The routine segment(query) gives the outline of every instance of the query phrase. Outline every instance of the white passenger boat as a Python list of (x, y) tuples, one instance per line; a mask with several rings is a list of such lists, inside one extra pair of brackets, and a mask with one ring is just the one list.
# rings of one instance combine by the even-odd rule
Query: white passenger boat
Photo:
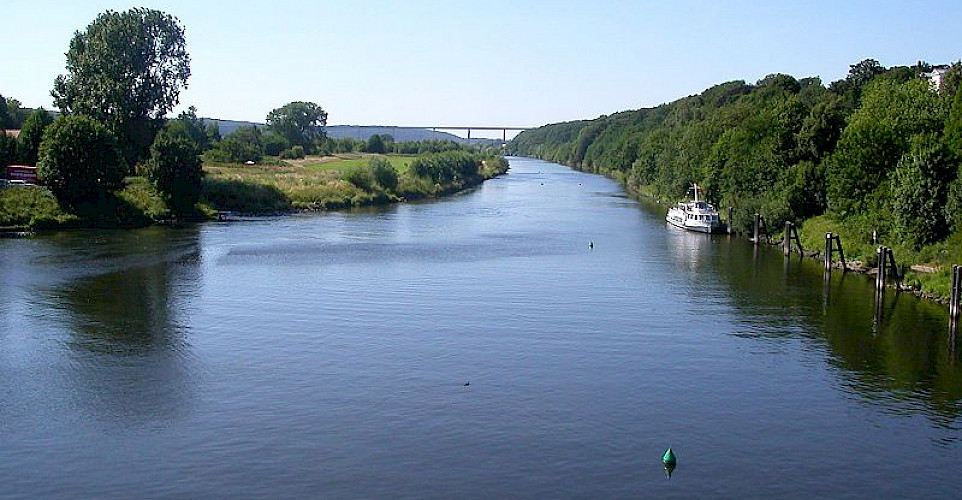
[(709, 233), (721, 231), (723, 227), (719, 217), (718, 213), (712, 205), (704, 201), (698, 201), (698, 189), (697, 184), (693, 184), (694, 196), (694, 200), (685, 202), (679, 202), (677, 206), (669, 209), (666, 218), (667, 222), (678, 227), (689, 230), (699, 232)]

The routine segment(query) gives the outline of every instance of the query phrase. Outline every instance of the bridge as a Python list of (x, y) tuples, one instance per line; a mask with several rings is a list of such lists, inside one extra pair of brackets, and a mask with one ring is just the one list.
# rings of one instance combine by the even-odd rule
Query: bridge
[(510, 127), (488, 126), (453, 126), (449, 127), (443, 126), (430, 126), (428, 127), (411, 127), (414, 128), (420, 128), (429, 129), (433, 132), (439, 130), (445, 131), (452, 130), (467, 130), (467, 138), (470, 142), (472, 130), (495, 131), (500, 130), (502, 131), (502, 138), (503, 142), (506, 142), (506, 134), (508, 130), (515, 131), (522, 131), (530, 129), (534, 127)]

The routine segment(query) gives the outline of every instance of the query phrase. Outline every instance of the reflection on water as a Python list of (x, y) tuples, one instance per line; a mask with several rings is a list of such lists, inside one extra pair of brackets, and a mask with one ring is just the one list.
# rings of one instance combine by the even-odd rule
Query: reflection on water
[[(37, 306), (51, 306), (43, 315), (42, 321), (67, 334), (55, 340), (67, 347), (68, 359), (61, 359), (46, 375), (58, 379), (64, 392), (65, 403), (86, 409), (98, 418), (122, 419), (129, 424), (161, 423), (189, 408), (191, 388), (189, 340), (189, 310), (201, 276), (199, 263), (198, 228), (173, 231), (161, 228), (153, 228), (126, 234), (115, 232), (106, 233), (92, 241), (87, 234), (63, 234), (38, 241), (33, 258), (37, 271), (29, 280), (38, 293), (31, 298)], [(27, 308), (27, 317), (40, 313)]]

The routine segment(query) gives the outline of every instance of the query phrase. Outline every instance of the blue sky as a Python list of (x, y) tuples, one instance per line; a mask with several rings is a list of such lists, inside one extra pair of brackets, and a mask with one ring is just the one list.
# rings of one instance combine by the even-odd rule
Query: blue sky
[(787, 73), (797, 77), (820, 76), (826, 84), (843, 77), (851, 64), (872, 56), (886, 66), (913, 64), (919, 60), (943, 64), (962, 59), (962, 2), (954, 1), (587, 1), (276, 1), (270, 2), (170, 1), (147, 4), (89, 1), (5, 0), (3, 10), (5, 46), (0, 51), (0, 94), (19, 99), (26, 106), (53, 106), (49, 93), (55, 76), (64, 72), (65, 54), (74, 31), (83, 30), (100, 12), (142, 5), (176, 15), (184, 26), (193, 65), (189, 86), (181, 95), (181, 107), (196, 105), (201, 116), (262, 122), (269, 111), (293, 100), (314, 101), (329, 112), (329, 124), (375, 124), (405, 126), (534, 126), (656, 105), (700, 92), (711, 85), (737, 79), (753, 82), (772, 72)]

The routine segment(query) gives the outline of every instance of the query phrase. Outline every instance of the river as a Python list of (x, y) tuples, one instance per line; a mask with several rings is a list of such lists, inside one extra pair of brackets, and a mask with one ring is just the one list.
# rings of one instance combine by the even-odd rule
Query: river
[[(867, 278), (835, 272), (825, 281), (818, 263), (725, 237), (686, 233), (666, 226), (661, 212), (630, 200), (614, 181), (533, 159), (511, 158), (510, 173), (450, 199), (369, 210), (255, 219), (190, 227), (66, 233), (0, 242), (0, 497), (5, 498), (661, 498), (959, 498), (962, 463), (962, 374), (956, 345), (949, 341), (945, 308), (890, 291), (878, 317)], [(660, 458), (671, 445), (679, 464), (669, 479)]]

